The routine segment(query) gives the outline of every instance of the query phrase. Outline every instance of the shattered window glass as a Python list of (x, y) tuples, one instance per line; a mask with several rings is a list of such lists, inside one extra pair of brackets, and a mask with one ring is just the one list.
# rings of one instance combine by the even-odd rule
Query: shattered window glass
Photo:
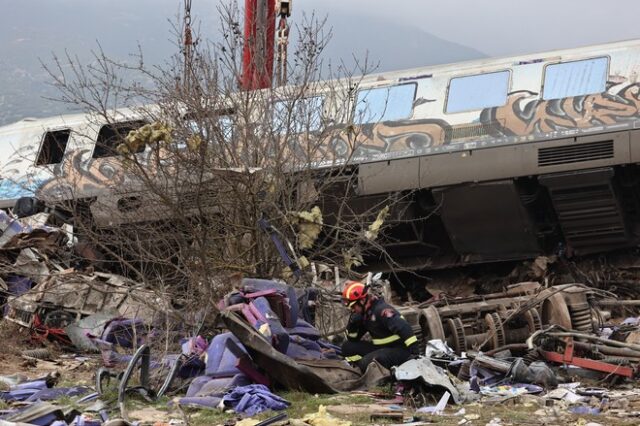
[(63, 129), (65, 130), (51, 131), (46, 133), (42, 142), (39, 154), (35, 165), (44, 165), (57, 164), (61, 162), (63, 158), (71, 131), (68, 129)]
[(411, 117), (417, 84), (413, 83), (395, 86), (361, 90), (357, 94), (356, 106), (354, 122), (358, 124), (374, 123), (382, 121), (389, 121), (407, 119)]
[(454, 78), (450, 81), (446, 106), (446, 113), (454, 113), (477, 110), (494, 107), (501, 106), (506, 103), (508, 93), (510, 76), (510, 71), (496, 72), (476, 75)]
[(605, 57), (548, 65), (545, 70), (543, 93), (543, 100), (557, 99), (596, 93), (600, 93), (606, 90), (606, 84), (608, 72), (608, 58)]
[[(117, 149), (118, 145), (124, 143), (127, 136), (130, 132), (138, 129), (146, 124), (146, 121), (136, 121), (124, 122), (104, 125), (100, 129), (92, 157), (93, 158), (100, 158), (119, 155)], [(140, 145), (134, 153), (139, 153), (145, 150), (145, 145)]]

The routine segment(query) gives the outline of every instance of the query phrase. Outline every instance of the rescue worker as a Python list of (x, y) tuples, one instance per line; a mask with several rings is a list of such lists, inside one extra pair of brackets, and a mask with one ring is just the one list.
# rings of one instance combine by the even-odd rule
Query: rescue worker
[[(387, 369), (403, 363), (411, 358), (419, 355), (419, 347), (418, 340), (408, 322), (401, 316), (397, 310), (388, 304), (382, 299), (368, 293), (368, 287), (357, 281), (346, 281), (342, 296), (344, 304), (349, 307), (351, 313), (347, 327), (347, 341), (342, 344), (342, 354), (349, 363), (355, 363), (363, 373), (374, 359)], [(367, 332), (371, 335), (371, 342), (360, 340)]]

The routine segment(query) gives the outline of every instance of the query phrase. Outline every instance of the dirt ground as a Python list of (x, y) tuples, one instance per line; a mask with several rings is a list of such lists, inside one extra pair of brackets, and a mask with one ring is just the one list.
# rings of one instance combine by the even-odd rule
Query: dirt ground
[[(287, 413), (290, 420), (276, 424), (302, 425), (301, 420), (306, 415), (316, 413), (321, 405), (326, 406), (328, 413), (338, 419), (350, 421), (352, 425), (388, 424), (479, 425), (560, 425), (564, 426), (611, 425), (639, 425), (638, 417), (617, 417), (609, 415), (588, 415), (572, 414), (560, 403), (548, 405), (543, 398), (528, 395), (511, 399), (497, 404), (473, 403), (460, 406), (449, 405), (444, 414), (439, 416), (420, 414), (404, 410), (401, 417), (391, 418), (379, 417), (374, 413), (394, 404), (377, 398), (360, 394), (312, 395), (299, 392), (277, 392), (292, 403)], [(60, 346), (49, 342), (43, 343), (31, 340), (28, 330), (8, 321), (0, 321), (0, 375), (22, 374), (32, 379), (56, 372), (60, 374), (58, 386), (93, 385), (95, 372), (101, 365), (100, 355), (81, 355), (66, 351)], [(132, 418), (137, 417), (145, 424), (165, 425), (172, 418), (174, 424), (207, 425), (230, 425), (241, 419), (236, 414), (212, 410), (189, 410), (178, 412), (168, 408), (168, 402), (166, 398), (161, 402), (151, 405), (142, 401), (132, 401)], [(46, 361), (23, 356), (23, 351), (46, 348), (51, 355)], [(277, 413), (267, 412), (255, 417), (256, 421), (270, 418)], [(243, 424), (251, 424), (252, 419)]]
[[(32, 340), (29, 334), (29, 330), (9, 321), (4, 320), (0, 322), (0, 375), (20, 374), (32, 378), (42, 377), (55, 372), (60, 373), (58, 387), (66, 384), (81, 385), (90, 385), (94, 383), (94, 374), (101, 361), (99, 355), (81, 355), (66, 351), (60, 346), (50, 342), (40, 342)], [(23, 351), (45, 349), (49, 351), (50, 356), (43, 360), (23, 355)]]

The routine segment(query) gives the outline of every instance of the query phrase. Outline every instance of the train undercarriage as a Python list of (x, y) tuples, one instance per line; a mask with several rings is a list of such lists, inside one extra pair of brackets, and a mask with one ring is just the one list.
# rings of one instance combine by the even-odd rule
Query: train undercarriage
[[(527, 177), (463, 184), (428, 190), (418, 190), (407, 193), (393, 207), (387, 223), (390, 227), (382, 242), (389, 256), (403, 268), (413, 270), (436, 270), (469, 265), (534, 259), (539, 256), (558, 256), (570, 259), (595, 254), (599, 254), (637, 246), (640, 233), (640, 168), (636, 165), (623, 165)], [(386, 194), (355, 197), (352, 203), (355, 211), (365, 211), (370, 206), (383, 204)], [(384, 269), (385, 258), (374, 256), (367, 258), (368, 268), (375, 270)]]

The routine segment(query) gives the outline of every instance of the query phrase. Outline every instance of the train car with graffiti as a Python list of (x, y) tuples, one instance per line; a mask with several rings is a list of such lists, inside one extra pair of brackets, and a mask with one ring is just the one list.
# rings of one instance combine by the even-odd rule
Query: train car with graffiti
[(354, 96), (354, 120), (362, 122), (363, 139), (354, 156), (359, 205), (374, 205), (384, 193), (406, 192), (405, 205), (396, 215), (396, 228), (385, 245), (396, 260), (417, 268), (434, 268), (473, 263), (524, 259), (546, 254), (584, 255), (638, 245), (640, 232), (640, 40), (636, 40), (500, 59), (489, 59), (386, 74), (364, 81)]
[[(0, 128), (0, 208), (7, 209), (15, 206), (18, 201), (38, 200), (54, 205), (70, 200), (90, 200), (106, 194), (108, 188), (113, 188), (123, 183), (125, 178), (118, 161), (112, 161), (118, 155), (117, 146), (130, 131), (139, 128), (145, 123), (138, 112), (128, 109), (115, 111), (110, 121), (90, 114), (74, 114), (38, 119), (27, 118), (13, 124)], [(23, 203), (25, 210), (33, 209), (37, 203)]]
[[(358, 183), (351, 196), (355, 207), (373, 206), (390, 193), (404, 194), (391, 217), (391, 232), (384, 242), (390, 254), (401, 264), (421, 268), (521, 259), (549, 253), (586, 254), (636, 246), (640, 236), (640, 40), (636, 40), (513, 57), (489, 59), (379, 74), (363, 78), (356, 87), (346, 87), (340, 96), (348, 101), (348, 114), (321, 107), (319, 120), (337, 127), (356, 126), (358, 130), (356, 144), (335, 133), (327, 145), (331, 154), (313, 165), (320, 170), (348, 162), (347, 170)], [(76, 196), (98, 196), (105, 181), (120, 176), (101, 159), (117, 153), (109, 147), (115, 132), (141, 125), (134, 115), (123, 113), (120, 125), (87, 126), (82, 116), (20, 122), (0, 129), (0, 150), (4, 150), (0, 188), (0, 207), (10, 207), (18, 197), (55, 190), (64, 197), (54, 176), (67, 176), (83, 184)], [(319, 106), (337, 102), (320, 92), (307, 100)]]

